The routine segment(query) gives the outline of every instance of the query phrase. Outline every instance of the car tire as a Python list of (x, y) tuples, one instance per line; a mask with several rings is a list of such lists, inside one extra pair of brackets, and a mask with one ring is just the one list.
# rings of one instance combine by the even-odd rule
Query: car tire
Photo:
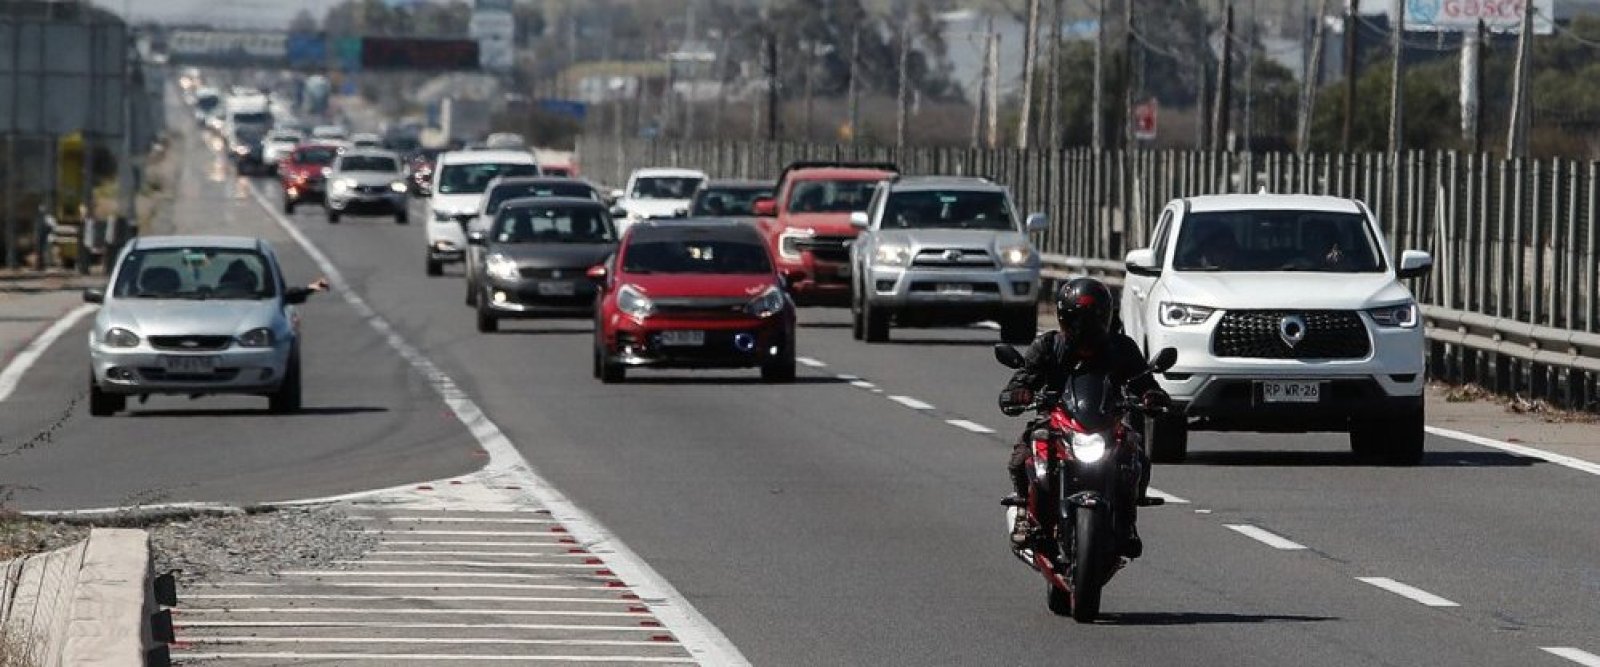
[(404, 225), (409, 223), (409, 219), (408, 214), (404, 212), (399, 212), (394, 217), (394, 223)]
[(442, 263), (429, 257), (430, 258), (426, 258), (426, 275), (432, 277), (442, 276)]
[(863, 298), (862, 308), (863, 312), (863, 332), (864, 340), (869, 343), (882, 343), (889, 341), (890, 331), (890, 314), (879, 308), (874, 308), (870, 301)]
[(1038, 325), (1037, 312), (1034, 308), (1028, 307), (1005, 313), (1002, 318), (1001, 325), (1001, 338), (1004, 343), (1015, 345), (1019, 345), (1031, 343), (1037, 334)]
[(476, 328), (481, 333), (494, 333), (498, 331), (498, 319), (493, 312), (490, 311), (487, 306), (480, 297), (479, 302), (476, 308)]
[(626, 366), (620, 363), (609, 359), (603, 351), (599, 353), (598, 362), (600, 366), (599, 378), (603, 384), (617, 384), (625, 382), (626, 378)]
[(853, 284), (854, 289), (851, 301), (852, 329), (852, 336), (854, 340), (860, 341), (864, 339), (865, 335), (865, 331), (863, 298), (863, 292), (858, 281)]
[(785, 350), (777, 357), (769, 360), (761, 366), (761, 378), (763, 382), (775, 384), (784, 383), (793, 383), (796, 377), (796, 354), (792, 346), (785, 344)]
[(285, 376), (277, 391), (269, 396), (269, 411), (276, 414), (286, 414), (298, 412), (302, 406), (302, 390), (300, 360), (297, 350), (291, 352), (290, 358), (285, 370)]
[(91, 416), (101, 417), (114, 415), (126, 408), (126, 396), (103, 391), (91, 375), (89, 385), (89, 409)]
[(1186, 418), (1181, 414), (1147, 416), (1145, 423), (1145, 436), (1149, 456), (1153, 463), (1182, 463), (1187, 457), (1188, 426)]
[(340, 222), (341, 218), (341, 214), (332, 208), (328, 208), (326, 214), (327, 222), (331, 224), (336, 224)]
[(1406, 414), (1392, 419), (1353, 422), (1349, 435), (1352, 452), (1361, 463), (1406, 467), (1420, 465), (1424, 455), (1425, 427), (1425, 412), (1421, 407)]
[(602, 360), (603, 356), (602, 349), (597, 338), (592, 350), (592, 377), (595, 379), (600, 379), (602, 375)]
[(475, 281), (471, 278), (469, 273), (469, 277), (466, 281), (467, 285), (466, 289), (465, 300), (466, 305), (471, 306), (476, 306), (479, 300), (478, 293), (478, 289)]

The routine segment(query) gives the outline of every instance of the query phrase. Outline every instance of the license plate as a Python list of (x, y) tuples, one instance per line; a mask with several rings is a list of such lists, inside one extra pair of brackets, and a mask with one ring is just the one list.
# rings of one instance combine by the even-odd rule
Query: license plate
[(705, 332), (698, 330), (682, 330), (680, 331), (665, 331), (660, 334), (661, 344), (665, 346), (703, 346), (705, 341)]
[(973, 292), (973, 285), (964, 283), (939, 283), (936, 288), (938, 294), (945, 295), (971, 295)]
[(573, 296), (575, 293), (575, 287), (574, 283), (568, 282), (544, 282), (538, 284), (537, 289), (538, 293), (542, 296)]
[(1322, 383), (1316, 382), (1288, 382), (1270, 381), (1260, 383), (1262, 400), (1266, 403), (1315, 403), (1320, 401)]
[(215, 356), (163, 356), (162, 361), (165, 369), (168, 373), (179, 374), (210, 374), (215, 372), (216, 360)]

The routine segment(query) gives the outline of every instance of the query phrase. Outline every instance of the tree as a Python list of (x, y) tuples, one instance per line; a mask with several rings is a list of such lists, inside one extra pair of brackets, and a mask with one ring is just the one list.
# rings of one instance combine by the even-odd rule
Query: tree
[(300, 9), (292, 19), (289, 26), (289, 32), (305, 33), (316, 32), (318, 29), (318, 22), (308, 9)]
[[(1405, 124), (1404, 145), (1411, 149), (1428, 150), (1454, 147), (1458, 140), (1459, 110), (1456, 101), (1457, 63), (1443, 60), (1407, 68), (1405, 75), (1405, 117), (1413, 120)], [(1350, 149), (1357, 151), (1384, 151), (1388, 145), (1388, 113), (1390, 93), (1390, 66), (1383, 60), (1368, 65), (1356, 84), (1356, 100)], [(1319, 95), (1312, 126), (1312, 147), (1319, 151), (1337, 151), (1340, 145), (1343, 113), (1342, 82), (1326, 89)]]

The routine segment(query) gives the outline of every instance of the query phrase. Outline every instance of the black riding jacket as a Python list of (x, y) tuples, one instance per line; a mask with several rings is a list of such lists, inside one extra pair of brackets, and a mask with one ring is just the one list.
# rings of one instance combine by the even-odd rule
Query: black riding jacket
[(1148, 362), (1131, 339), (1120, 333), (1109, 333), (1099, 350), (1079, 351), (1070, 358), (1059, 332), (1049, 331), (1036, 338), (1023, 355), (1025, 362), (1022, 368), (1016, 370), (1000, 397), (1001, 409), (1017, 410), (1024, 406), (1008, 406), (1006, 400), (1011, 391), (1018, 389), (1062, 391), (1070, 372), (1105, 372), (1116, 386), (1122, 387), (1134, 396), (1141, 396), (1147, 391), (1159, 389), (1159, 385), (1151, 375), (1145, 373), (1149, 368)]

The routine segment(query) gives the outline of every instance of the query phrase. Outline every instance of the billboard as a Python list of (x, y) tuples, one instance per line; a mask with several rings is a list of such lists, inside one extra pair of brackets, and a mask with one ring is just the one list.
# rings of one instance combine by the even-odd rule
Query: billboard
[(360, 51), (360, 65), (363, 70), (405, 69), (420, 70), (477, 70), (479, 66), (479, 55), (478, 42), (472, 40), (450, 39), (425, 39), (366, 37), (361, 40)]
[[(1499, 32), (1519, 32), (1526, 0), (1406, 0), (1406, 29), (1421, 31), (1464, 31), (1475, 30), (1479, 20), (1484, 21), (1488, 30)], [(1534, 34), (1551, 34), (1553, 30), (1551, 19), (1554, 15), (1554, 0), (1532, 0), (1534, 4)]]
[(297, 69), (317, 69), (326, 66), (329, 54), (327, 41), (322, 34), (296, 32), (288, 34), (286, 42), (286, 59), (289, 67)]
[(471, 15), (470, 34), (479, 44), (480, 63), (483, 69), (495, 72), (509, 72), (515, 64), (515, 19), (509, 11), (486, 9), (481, 7)]

